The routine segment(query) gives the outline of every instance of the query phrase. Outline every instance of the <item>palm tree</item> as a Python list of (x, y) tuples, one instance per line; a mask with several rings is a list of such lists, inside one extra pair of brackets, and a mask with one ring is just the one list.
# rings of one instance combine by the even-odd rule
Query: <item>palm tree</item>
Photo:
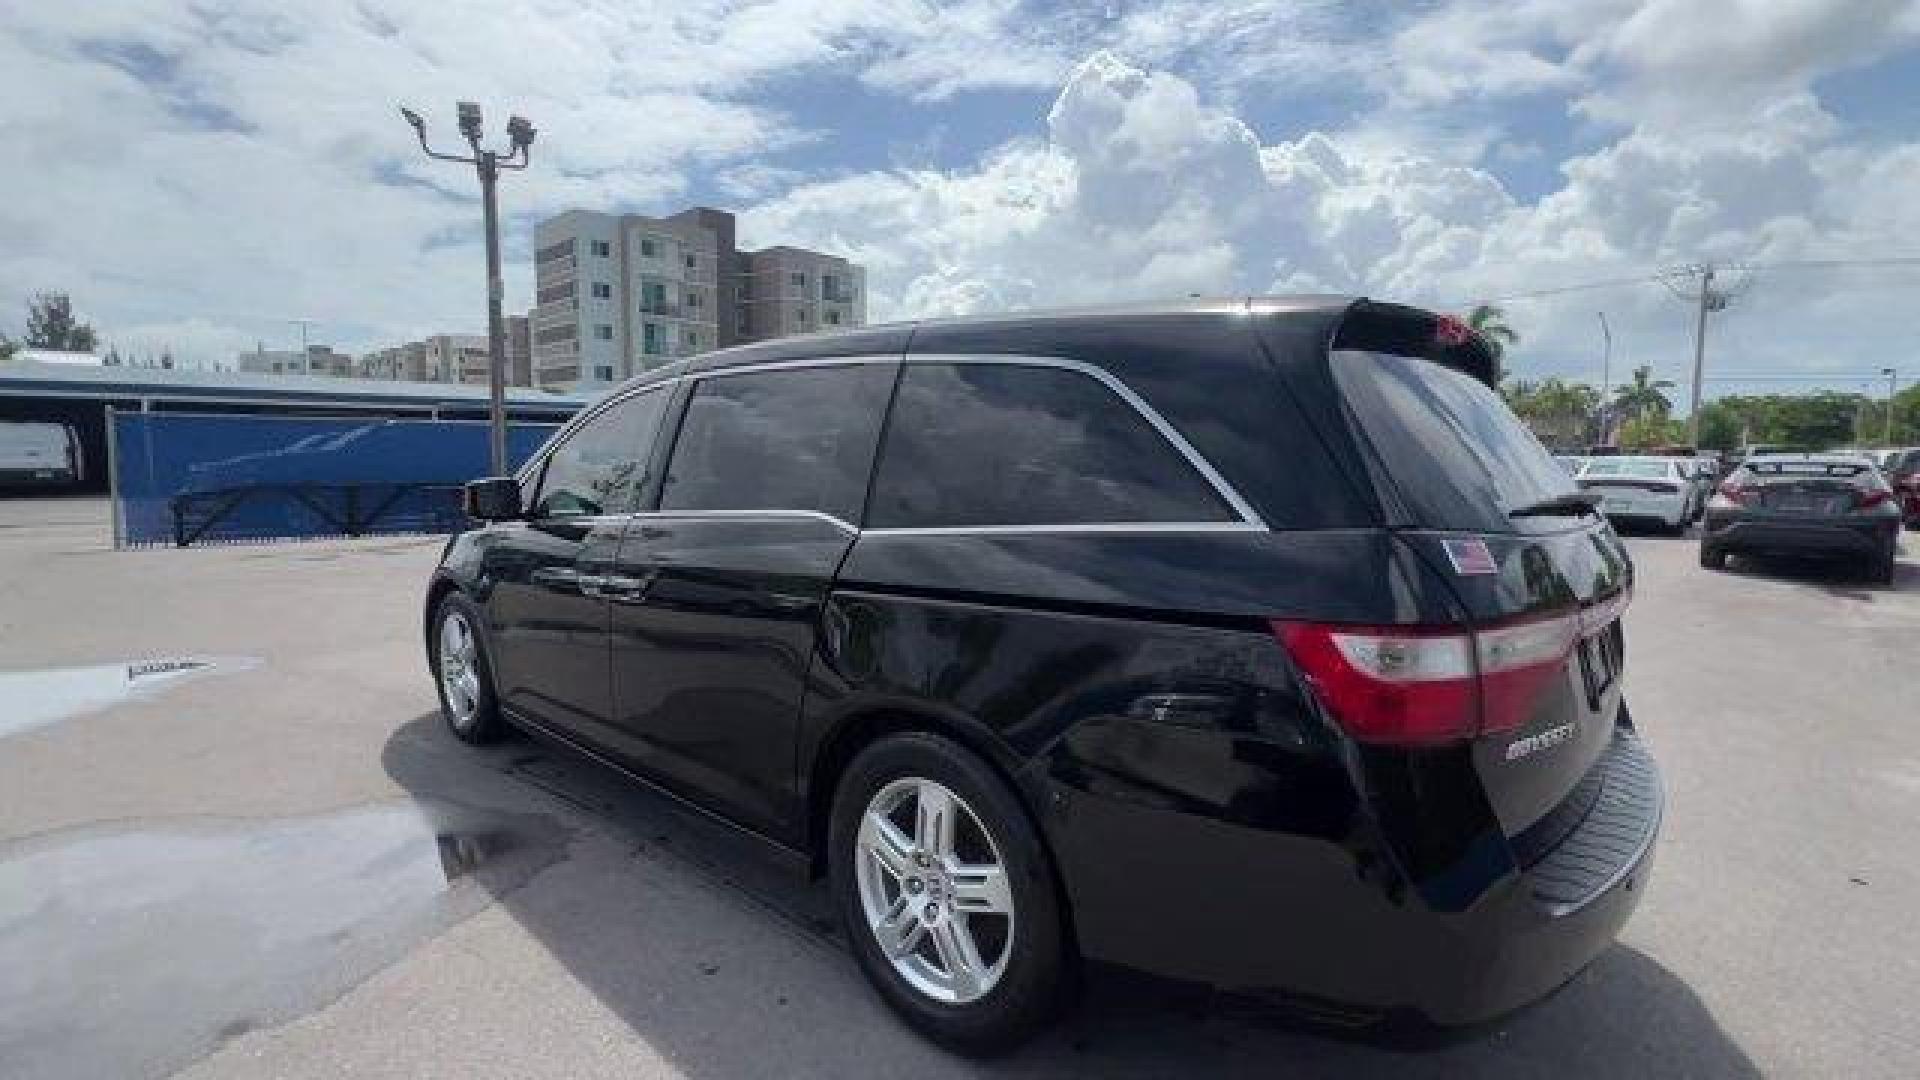
[(1506, 346), (1519, 343), (1519, 335), (1506, 323), (1506, 314), (1503, 309), (1495, 305), (1482, 303), (1474, 306), (1470, 312), (1467, 321), (1468, 325), (1486, 341), (1497, 367)]
[(1614, 405), (1623, 414), (1637, 418), (1652, 414), (1663, 417), (1671, 412), (1672, 403), (1662, 391), (1675, 387), (1671, 380), (1653, 378), (1651, 365), (1642, 365), (1635, 368), (1630, 382), (1616, 388)]

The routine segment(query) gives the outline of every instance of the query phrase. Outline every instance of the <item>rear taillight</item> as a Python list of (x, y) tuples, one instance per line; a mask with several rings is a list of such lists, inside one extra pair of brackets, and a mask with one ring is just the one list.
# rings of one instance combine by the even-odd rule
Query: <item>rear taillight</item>
[(1737, 505), (1749, 505), (1757, 494), (1757, 489), (1741, 486), (1729, 482), (1720, 484), (1717, 491), (1720, 496)]
[(1570, 613), (1506, 623), (1469, 633), (1456, 627), (1359, 626), (1275, 620), (1272, 628), (1335, 720), (1357, 741), (1391, 745), (1433, 745), (1523, 726), (1543, 691), (1558, 679), (1580, 633), (1579, 615)]
[(1862, 490), (1858, 493), (1857, 502), (1858, 507), (1863, 509), (1873, 507), (1888, 501), (1892, 496), (1892, 492), (1884, 488)]

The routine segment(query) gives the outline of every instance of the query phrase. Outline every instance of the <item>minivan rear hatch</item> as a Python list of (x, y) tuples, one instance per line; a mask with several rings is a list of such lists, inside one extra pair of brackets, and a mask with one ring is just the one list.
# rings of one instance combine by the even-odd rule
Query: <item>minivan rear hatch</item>
[(1390, 531), (1454, 590), (1474, 639), (1482, 701), (1471, 748), (1483, 788), (1517, 854), (1551, 848), (1539, 831), (1571, 818), (1566, 803), (1582, 799), (1583, 780), (1614, 743), (1624, 653), (1620, 617), (1631, 596), (1631, 566), (1623, 545), (1575, 482), (1490, 385), (1496, 374), (1481, 342), (1457, 322), (1412, 309), (1362, 303), (1347, 317), (1329, 352), (1333, 381)]

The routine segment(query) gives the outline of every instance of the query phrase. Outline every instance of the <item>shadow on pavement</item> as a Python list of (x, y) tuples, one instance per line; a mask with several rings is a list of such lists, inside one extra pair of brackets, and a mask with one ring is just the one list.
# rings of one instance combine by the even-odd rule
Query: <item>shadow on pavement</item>
[[(1726, 572), (1735, 576), (1762, 577), (1820, 589), (1835, 595), (1871, 602), (1877, 592), (1920, 592), (1920, 566), (1910, 558), (1896, 563), (1893, 582), (1889, 587), (1869, 581), (1860, 565), (1842, 560), (1769, 555), (1735, 555), (1730, 559)], [(1919, 545), (1911, 539), (1903, 541), (1905, 549), (1911, 553)]]
[(977, 1063), (946, 1055), (898, 1024), (865, 986), (840, 940), (824, 890), (794, 877), (744, 840), (570, 750), (522, 738), (478, 749), (460, 745), (431, 713), (399, 727), (382, 752), (385, 770), (419, 800), (453, 799), (512, 811), (549, 810), (555, 798), (589, 820), (566, 857), (526, 885), (499, 892), (495, 899), (638, 1037), (692, 1077), (942, 1075), (1259, 1076), (1748, 1077), (1761, 1075), (1686, 984), (1646, 954), (1618, 945), (1554, 997), (1499, 1024), (1434, 1049), (1398, 1050), (1306, 1029), (1199, 990), (1103, 973), (1057, 1029), (1006, 1058)]

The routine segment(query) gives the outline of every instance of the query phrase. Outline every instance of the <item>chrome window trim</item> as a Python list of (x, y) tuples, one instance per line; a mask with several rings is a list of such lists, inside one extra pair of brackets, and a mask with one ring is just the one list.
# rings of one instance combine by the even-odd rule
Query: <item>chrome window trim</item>
[(690, 509), (635, 512), (622, 516), (644, 520), (815, 520), (827, 523), (850, 536), (903, 537), (1106, 534), (1199, 534), (1267, 531), (1268, 526), (1231, 484), (1169, 422), (1118, 377), (1094, 364), (1067, 358), (1017, 354), (858, 354), (854, 355), (771, 361), (681, 374), (605, 400), (567, 424), (523, 469), (528, 476), (542, 466), (550, 453), (577, 430), (617, 403), (657, 390), (728, 375), (889, 363), (1024, 366), (1072, 371), (1095, 379), (1134, 410), (1200, 475), (1240, 518), (1232, 521), (1073, 522), (1042, 524), (861, 528), (837, 516), (820, 511), (796, 509)]
[(966, 536), (1072, 534), (1187, 534), (1264, 532), (1264, 526), (1244, 521), (1219, 521), (1215, 522), (1098, 522), (994, 526), (906, 527), (869, 528), (860, 531), (863, 536)]
[(823, 521), (850, 535), (859, 535), (862, 531), (852, 524), (836, 516), (820, 511), (789, 509), (690, 509), (680, 510), (634, 512), (625, 516), (640, 520), (691, 519), (780, 520), (801, 519)]
[(684, 373), (681, 377), (690, 381), (697, 381), (724, 376), (791, 370), (804, 370), (848, 366), (878, 364), (898, 364), (902, 359), (899, 354), (853, 354), (851, 355), (770, 361), (709, 369)]
[[(1092, 378), (1110, 390), (1150, 424), (1206, 481), (1240, 519), (1240, 526), (1263, 530), (1268, 527), (1260, 516), (1219, 472), (1156, 410), (1115, 375), (1096, 365), (1074, 359), (1017, 354), (909, 354), (907, 364), (994, 365), (1050, 368), (1075, 372)], [(1219, 531), (1209, 527), (1226, 523), (1219, 522), (1159, 523), (1179, 525), (1188, 532), (1198, 526), (1207, 531)], [(982, 528), (1013, 529), (1045, 528), (1057, 532), (1054, 526), (1006, 526)], [(1108, 524), (1089, 522), (1084, 525)]]

